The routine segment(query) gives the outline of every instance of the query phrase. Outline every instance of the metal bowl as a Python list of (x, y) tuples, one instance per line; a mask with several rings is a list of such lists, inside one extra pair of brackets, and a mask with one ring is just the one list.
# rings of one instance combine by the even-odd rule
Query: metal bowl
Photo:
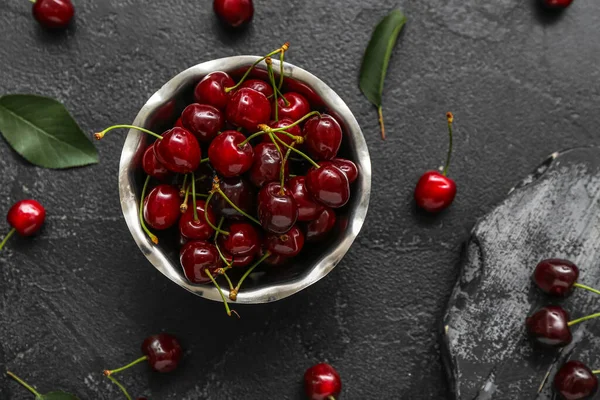
[[(371, 187), (371, 163), (366, 143), (357, 121), (344, 101), (327, 85), (313, 74), (286, 62), (284, 66), (284, 75), (288, 81), (307, 85), (319, 97), (325, 109), (339, 121), (344, 131), (343, 155), (356, 163), (359, 169), (359, 177), (352, 185), (351, 201), (342, 209), (336, 233), (330, 242), (316, 247), (289, 266), (267, 273), (252, 274), (252, 279), (247, 280), (237, 297), (237, 303), (252, 304), (272, 302), (288, 297), (313, 284), (328, 274), (339, 262), (348, 250), (361, 229), (367, 213)], [(148, 142), (148, 136), (136, 130), (129, 130), (121, 156), (119, 174), (119, 189), (123, 215), (135, 241), (148, 260), (167, 277), (181, 287), (199, 296), (216, 301), (222, 300), (215, 286), (191, 284), (184, 276), (179, 262), (176, 239), (155, 246), (148, 238), (140, 227), (139, 204), (143, 179), (141, 159)], [(238, 71), (253, 64), (260, 57), (254, 56), (235, 56), (211, 61), (196, 65), (180, 73), (169, 81), (149, 99), (137, 115), (133, 125), (160, 132), (172, 125), (185, 106), (193, 101), (193, 88), (207, 74), (214, 71)], [(273, 66), (276, 72), (280, 67), (279, 62), (273, 59)], [(266, 66), (262, 62), (257, 68), (265, 70)]]

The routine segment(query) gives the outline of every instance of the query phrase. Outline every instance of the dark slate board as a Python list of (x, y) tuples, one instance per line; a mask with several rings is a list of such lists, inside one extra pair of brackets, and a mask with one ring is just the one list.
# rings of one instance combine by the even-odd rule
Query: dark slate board
[[(534, 172), (519, 184), (503, 202), (478, 222), (467, 245), (464, 263), (443, 321), (443, 355), (450, 383), (457, 399), (553, 399), (551, 384), (557, 368), (568, 358), (581, 360), (594, 368), (600, 368), (600, 322), (592, 321), (574, 327), (572, 344), (561, 350), (536, 349), (526, 337), (524, 323), (526, 316), (536, 309), (551, 302), (559, 302), (540, 293), (533, 287), (530, 278), (532, 270), (542, 258), (561, 257), (574, 261), (581, 269), (580, 282), (596, 287), (600, 286), (600, 270), (597, 265), (600, 251), (600, 148), (589, 147), (555, 153)], [(569, 298), (561, 302), (573, 318), (600, 311), (600, 297), (584, 291), (578, 291)]]

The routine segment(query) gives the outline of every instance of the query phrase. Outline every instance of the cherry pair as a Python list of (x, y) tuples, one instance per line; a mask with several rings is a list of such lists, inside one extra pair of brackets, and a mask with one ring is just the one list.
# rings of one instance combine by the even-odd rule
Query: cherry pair
[(0, 250), (4, 247), (6, 243), (15, 232), (22, 236), (31, 236), (38, 232), (44, 224), (46, 212), (43, 206), (38, 202), (31, 199), (22, 200), (14, 204), (9, 210), (7, 216), (7, 222), (12, 228), (0, 243)]

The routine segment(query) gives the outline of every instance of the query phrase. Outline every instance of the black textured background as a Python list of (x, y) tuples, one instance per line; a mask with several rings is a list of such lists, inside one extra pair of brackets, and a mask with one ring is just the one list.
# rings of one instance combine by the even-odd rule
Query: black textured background
[[(318, 75), (346, 100), (361, 124), (373, 157), (373, 191), (366, 225), (346, 258), (326, 279), (287, 300), (264, 306), (236, 306), (243, 319), (227, 319), (221, 304), (204, 301), (174, 285), (152, 268), (136, 247), (121, 216), (116, 179), (123, 136), (116, 135), (98, 144), (101, 160), (97, 166), (67, 171), (48, 171), (28, 165), (2, 141), (0, 145), (0, 211), (22, 197), (34, 197), (46, 205), (49, 216), (44, 232), (33, 240), (14, 239), (0, 255), (0, 371), (8, 368), (44, 391), (61, 388), (76, 393), (83, 399), (120, 399), (120, 393), (100, 374), (105, 367), (116, 367), (139, 356), (139, 347), (146, 334), (166, 330), (180, 336), (186, 348), (185, 362), (177, 372), (159, 376), (140, 366), (121, 377), (133, 395), (159, 399), (302, 399), (300, 380), (306, 367), (318, 361), (329, 361), (342, 373), (345, 399), (446, 399), (448, 389), (439, 355), (439, 324), (456, 277), (463, 243), (475, 221), (504, 197), (510, 188), (555, 149), (599, 143), (600, 3), (594, 0), (578, 0), (560, 17), (548, 18), (529, 0), (444, 0), (396, 1), (329, 0), (291, 1), (257, 0), (253, 26), (235, 35), (218, 26), (209, 1), (76, 0), (76, 25), (65, 34), (51, 35), (36, 26), (27, 1), (0, 0), (0, 93), (37, 93), (61, 99), (86, 131), (92, 132), (113, 123), (130, 123), (148, 97), (168, 79), (193, 64), (218, 57), (241, 54), (262, 54), (290, 40), (289, 61)], [(373, 25), (394, 6), (401, 6), (409, 20), (391, 61), (384, 98), (389, 140), (380, 141), (375, 111), (361, 95), (356, 81), (361, 58)], [(441, 165), (446, 151), (445, 111), (456, 113), (455, 159), (450, 171), (460, 190), (452, 209), (435, 219), (415, 212), (411, 197), (414, 185), (422, 171)], [(0, 376), (0, 400), (31, 399), (25, 389)]]

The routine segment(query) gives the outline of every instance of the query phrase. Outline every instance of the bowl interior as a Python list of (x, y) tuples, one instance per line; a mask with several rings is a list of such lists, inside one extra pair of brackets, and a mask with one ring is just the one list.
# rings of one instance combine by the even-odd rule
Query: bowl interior
[[(303, 94), (311, 103), (312, 108), (332, 115), (342, 126), (344, 136), (339, 156), (353, 160), (359, 168), (359, 177), (351, 186), (352, 195), (348, 205), (336, 210), (337, 218), (336, 226), (328, 240), (317, 243), (306, 244), (301, 254), (282, 267), (260, 266), (245, 282), (237, 298), (237, 303), (262, 303), (278, 300), (297, 292), (320, 279), (333, 269), (347, 251), (362, 226), (367, 210), (370, 192), (371, 170), (369, 155), (360, 127), (347, 106), (335, 92), (313, 75), (286, 62), (284, 66), (284, 91), (294, 91)], [(159, 238), (159, 245), (152, 244), (139, 226), (138, 207), (145, 177), (140, 163), (144, 150), (152, 141), (149, 136), (136, 130), (130, 130), (122, 153), (119, 180), (122, 208), (128, 225), (137, 244), (154, 266), (177, 284), (198, 295), (213, 300), (222, 301), (215, 287), (211, 285), (195, 285), (186, 280), (179, 263), (179, 252), (180, 244), (179, 233), (177, 227), (161, 232), (155, 232)], [(228, 72), (236, 81), (258, 57), (254, 56), (239, 56), (211, 61), (195, 66), (179, 74), (153, 95), (142, 109), (133, 124), (159, 133), (172, 127), (184, 108), (193, 102), (193, 88), (208, 73), (219, 70)], [(260, 63), (250, 76), (266, 79), (266, 65)], [(241, 273), (233, 269), (230, 275), (235, 284)], [(279, 62), (273, 61), (274, 70), (279, 71)], [(227, 284), (222, 284), (223, 291), (228, 295)], [(204, 145), (203, 156), (207, 154)]]

